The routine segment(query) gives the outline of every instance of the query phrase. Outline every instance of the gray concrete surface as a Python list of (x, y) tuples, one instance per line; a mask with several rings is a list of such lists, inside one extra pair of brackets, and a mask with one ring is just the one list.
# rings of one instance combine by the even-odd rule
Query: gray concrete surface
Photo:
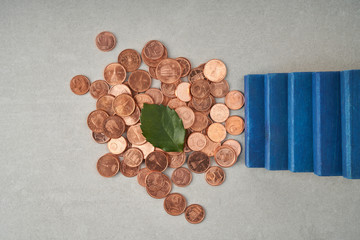
[[(182, 216), (172, 217), (163, 210), (163, 201), (151, 198), (136, 180), (119, 175), (108, 180), (98, 175), (95, 166), (98, 157), (106, 152), (106, 146), (94, 144), (86, 124), (87, 114), (95, 108), (95, 101), (90, 95), (76, 96), (69, 90), (69, 81), (75, 74), (85, 74), (93, 81), (102, 78), (103, 67), (116, 60), (118, 53), (124, 48), (134, 48), (139, 51), (148, 40), (159, 39), (168, 47), (170, 57), (185, 56), (196, 66), (212, 58), (222, 59), (228, 67), (227, 79), (232, 89), (243, 89), (243, 75), (250, 73), (360, 69), (360, 1), (297, 1), (293, 0), (263, 1), (91, 1), (38, 1), (0, 0), (0, 77), (0, 239), (234, 239), (360, 239), (360, 181), (352, 181), (339, 177), (320, 178), (310, 173), (296, 174), (286, 171), (271, 172), (263, 169), (249, 169), (244, 166), (244, 153), (234, 168), (226, 169), (227, 179), (221, 187), (211, 187), (205, 182), (203, 175), (195, 175), (192, 184), (185, 188), (174, 187), (173, 191), (183, 193), (189, 202), (202, 204), (206, 209), (206, 219), (200, 225), (190, 225)], [(104, 29), (115, 33), (118, 43), (113, 51), (106, 53), (97, 50), (94, 43), (95, 36)], [(244, 134), (236, 138), (244, 145)], [(244, 109), (232, 114), (244, 115)]]

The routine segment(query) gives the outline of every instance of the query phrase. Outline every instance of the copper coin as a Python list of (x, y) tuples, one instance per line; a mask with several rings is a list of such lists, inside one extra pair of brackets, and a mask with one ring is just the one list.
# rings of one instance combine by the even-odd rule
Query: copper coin
[(108, 92), (110, 94), (114, 96), (115, 97), (119, 95), (124, 94), (132, 95), (132, 93), (130, 89), (127, 85), (123, 84), (118, 84), (113, 86), (112, 86)]
[(177, 216), (181, 214), (185, 211), (187, 203), (185, 197), (182, 195), (178, 193), (171, 193), (165, 198), (164, 203), (164, 208), (167, 213), (174, 216)]
[(198, 111), (204, 112), (209, 110), (211, 108), (212, 104), (212, 100), (211, 96), (207, 96), (209, 97), (202, 99), (194, 97), (192, 98), (191, 103), (194, 109)]
[(112, 138), (120, 138), (121, 136), (125, 131), (125, 124), (124, 120), (120, 117), (115, 115), (111, 116), (110, 116), (105, 119), (103, 125), (104, 133), (107, 137)]
[(219, 82), (212, 82), (210, 85), (210, 92), (214, 97), (218, 98), (222, 98), (226, 96), (229, 92), (229, 85), (227, 81), (225, 80), (223, 80)]
[(170, 98), (164, 95), (164, 98), (162, 103), (161, 104), (165, 106), (167, 106), (169, 101), (173, 98)]
[(145, 180), (146, 184), (146, 189), (149, 195), (154, 198), (160, 199), (166, 197), (170, 192), (172, 188), (171, 182), (169, 178), (164, 174), (160, 172), (152, 172), (147, 175), (147, 176)]
[(138, 106), (136, 106), (134, 112), (129, 116), (124, 116), (123, 119), (124, 120), (126, 125), (129, 126), (135, 125), (140, 119), (140, 110)]
[(98, 133), (92, 132), (92, 136), (95, 141), (96, 142), (100, 144), (102, 144), (106, 143), (111, 139), (108, 137), (103, 133)]
[(216, 166), (212, 166), (206, 171), (205, 175), (205, 179), (207, 183), (213, 186), (217, 186), (222, 184), (224, 182), (225, 178), (225, 174), (224, 170), (220, 167)]
[(232, 147), (236, 153), (237, 157), (238, 156), (241, 154), (242, 148), (239, 142), (233, 139), (228, 139), (230, 140), (226, 140), (222, 145), (224, 145)]
[(245, 100), (244, 101), (244, 96), (240, 91), (234, 90), (228, 93), (225, 98), (225, 103), (230, 109), (235, 110), (242, 108), (244, 104)]
[(168, 167), (172, 168), (176, 168), (180, 167), (184, 164), (186, 160), (186, 156), (184, 152), (167, 152), (169, 158), (169, 162)]
[(215, 142), (220, 142), (224, 140), (226, 136), (226, 130), (224, 126), (220, 123), (213, 123), (208, 127), (207, 134), (210, 139), (211, 140)]
[(215, 151), (217, 148), (217, 147), (221, 146), (220, 142), (214, 142), (211, 140), (206, 136), (206, 143), (205, 147), (201, 150), (203, 152), (209, 156), (214, 156), (215, 152)]
[(152, 80), (150, 75), (147, 71), (141, 70), (137, 70), (133, 72), (130, 75), (128, 80), (130, 88), (137, 92), (144, 92), (150, 88)]
[(160, 90), (155, 88), (151, 88), (149, 89), (148, 89), (145, 93), (151, 97), (152, 99), (154, 104), (158, 104), (158, 105), (162, 103), (164, 99), (164, 96)]
[(177, 98), (172, 98), (174, 99), (170, 99), (167, 105), (169, 108), (174, 109), (175, 109), (182, 106), (186, 106), (186, 103)]
[(201, 98), (201, 99), (209, 97), (210, 93), (210, 86), (208, 82), (209, 81), (203, 80), (197, 80), (191, 84), (191, 92), (192, 96), (196, 97), (197, 98)]
[(204, 113), (200, 112), (194, 112), (195, 116), (195, 120), (193, 124), (190, 128), (191, 130), (200, 132), (201, 131), (205, 129), (208, 125), (208, 118)]
[(134, 177), (138, 174), (140, 170), (140, 166), (136, 167), (131, 167), (125, 164), (123, 160), (120, 164), (120, 170), (122, 174), (126, 177)]
[(229, 146), (225, 145), (224, 145), (217, 148), (214, 155), (215, 162), (220, 166), (225, 168), (233, 166), (236, 162), (237, 160), (237, 156), (235, 150)]
[(97, 99), (107, 94), (109, 90), (109, 86), (106, 81), (102, 80), (98, 80), (91, 83), (90, 88), (90, 93), (93, 98)]
[(205, 153), (197, 151), (195, 151), (191, 153), (188, 158), (188, 163), (187, 163), (190, 170), (196, 173), (204, 173), (210, 166), (210, 159)]
[(214, 122), (225, 122), (226, 120), (229, 116), (230, 112), (228, 108), (225, 104), (220, 103), (216, 103), (218, 104), (213, 105), (210, 111), (210, 116)]
[(205, 217), (205, 211), (202, 206), (201, 206), (197, 204), (192, 204), (187, 207), (185, 211), (185, 216), (186, 220), (190, 223), (195, 224), (202, 222)]
[(237, 135), (241, 134), (244, 130), (244, 121), (241, 117), (237, 116), (231, 116), (226, 120), (225, 125), (225, 127), (227, 132), (232, 135)]
[(188, 75), (191, 69), (191, 64), (189, 60), (187, 58), (183, 57), (179, 57), (174, 60), (177, 60), (179, 62), (182, 68), (181, 78), (182, 77), (184, 77)]
[(73, 93), (77, 95), (82, 95), (88, 92), (90, 88), (90, 81), (86, 76), (82, 75), (77, 75), (73, 77), (70, 82), (70, 88)]
[(141, 109), (143, 108), (145, 103), (150, 104), (154, 104), (154, 103), (153, 99), (147, 94), (143, 93), (142, 94), (138, 94), (134, 96), (134, 99), (138, 107)]
[(114, 98), (113, 105), (114, 112), (118, 115), (122, 117), (125, 116), (129, 116), (134, 112), (135, 108), (136, 105), (134, 100), (130, 95), (126, 94), (121, 94)]
[(146, 157), (145, 162), (147, 168), (152, 171), (163, 172), (168, 166), (168, 157), (166, 153), (164, 152), (159, 151), (156, 151), (152, 152)]
[(117, 174), (119, 170), (119, 162), (117, 158), (111, 154), (106, 154), (99, 158), (99, 159), (97, 163), (97, 169), (100, 175), (104, 177), (111, 177)]
[(203, 70), (198, 68), (196, 68), (192, 69), (189, 73), (188, 77), (188, 81), (191, 83), (193, 83), (198, 80), (206, 80), (206, 79), (203, 73)]
[(197, 68), (203, 70), (204, 70), (204, 67), (206, 63), (204, 63), (200, 64)]
[(134, 95), (138, 94), (138, 92), (133, 90), (134, 89), (131, 89), (128, 81), (127, 81), (123, 83), (125, 85), (130, 89), (131, 93), (130, 95), (134, 96)]
[(112, 139), (108, 142), (107, 146), (110, 152), (114, 154), (120, 154), (124, 152), (127, 147), (127, 142), (125, 138), (123, 137), (121, 137), (116, 139)]
[(223, 80), (225, 78), (227, 71), (225, 64), (221, 61), (217, 59), (212, 59), (205, 64), (204, 69), (204, 74), (207, 79), (213, 82), (219, 82)]
[(192, 109), (186, 106), (182, 106), (175, 109), (175, 110), (179, 117), (181, 118), (185, 129), (187, 129), (191, 127), (195, 120), (195, 115)]
[(96, 105), (96, 109), (105, 111), (106, 112), (110, 115), (114, 115), (115, 113), (112, 106), (113, 102), (113, 101), (115, 98), (114, 96), (110, 95), (104, 95), (97, 100)]
[(124, 67), (121, 64), (117, 63), (112, 63), (108, 65), (107, 65), (104, 70), (104, 78), (107, 83), (111, 85), (115, 85), (120, 84), (124, 82), (126, 78), (126, 71)]
[(175, 92), (176, 97), (180, 100), (184, 102), (189, 102), (191, 99), (192, 98), (190, 92), (190, 83), (186, 82), (181, 82), (181, 83), (177, 85)]
[(147, 157), (150, 153), (154, 151), (154, 146), (149, 142), (147, 142), (141, 145), (137, 145), (133, 144), (132, 147), (134, 147), (138, 148), (143, 152), (144, 158), (148, 158)]
[(161, 82), (169, 84), (169, 83), (173, 83), (180, 79), (182, 70), (180, 64), (174, 59), (168, 58), (161, 61), (160, 61), (156, 68), (156, 75)]
[(105, 31), (103, 32), (102, 32), (97, 35), (95, 40), (97, 48), (102, 51), (107, 52), (105, 51), (110, 51), (115, 48), (116, 44), (116, 39), (113, 33)]
[(164, 53), (165, 50), (163, 45), (160, 41), (154, 40), (150, 40), (152, 41), (147, 42), (144, 48), (144, 53), (146, 57), (146, 58), (154, 60), (156, 60), (162, 57)]
[(136, 70), (140, 67), (141, 63), (141, 59), (140, 55), (136, 50), (132, 49), (125, 49), (119, 54), (118, 58), (118, 62), (125, 68), (127, 72), (132, 72)]
[(153, 67), (149, 66), (149, 71), (148, 71), (150, 75), (152, 78), (157, 79), (156, 72), (156, 67)]
[(136, 148), (132, 148), (134, 147), (127, 149), (123, 156), (123, 158), (124, 164), (125, 164), (130, 167), (139, 167), (142, 162), (144, 158), (143, 155), (142, 151)]
[(139, 145), (144, 144), (146, 142), (146, 138), (143, 136), (141, 128), (140, 123), (129, 127), (127, 133), (127, 137), (128, 141), (132, 144)]
[(166, 47), (164, 45), (164, 52), (162, 56), (158, 59), (155, 60), (147, 58), (145, 55), (144, 48), (143, 49), (141, 53), (141, 56), (145, 64), (149, 66), (150, 67), (154, 67), (156, 68), (160, 61), (167, 58), (168, 54)]
[(199, 151), (203, 149), (205, 147), (206, 143), (206, 138), (204, 134), (197, 132), (195, 132), (190, 134), (187, 140), (187, 143), (190, 149), (194, 151)]
[(164, 95), (171, 98), (176, 97), (175, 92), (177, 85), (178, 85), (182, 82), (181, 81), (180, 79), (179, 81), (177, 81), (173, 83), (168, 84), (164, 83), (161, 83), (161, 90)]
[(97, 133), (104, 132), (103, 125), (104, 122), (107, 117), (109, 116), (105, 111), (101, 110), (94, 110), (96, 111), (92, 111), (88, 116), (87, 121), (88, 126), (92, 131)]
[(173, 172), (171, 177), (171, 181), (177, 186), (179, 187), (183, 187), (187, 186), (191, 183), (192, 179), (192, 175), (188, 168), (181, 167), (180, 168), (176, 168)]
[(141, 186), (146, 187), (146, 185), (145, 180), (148, 174), (152, 172), (152, 171), (145, 167), (145, 168), (140, 169), (139, 173), (138, 171), (137, 178), (138, 182)]

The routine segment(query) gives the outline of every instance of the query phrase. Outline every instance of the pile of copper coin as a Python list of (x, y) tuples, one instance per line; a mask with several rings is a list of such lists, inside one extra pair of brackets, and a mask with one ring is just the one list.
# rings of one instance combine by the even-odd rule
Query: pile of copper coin
[[(189, 185), (192, 179), (192, 173), (200, 174), (205, 173), (205, 181), (212, 186), (217, 186), (223, 183), (225, 179), (225, 172), (223, 168), (231, 167), (235, 164), (241, 152), (241, 146), (238, 141), (231, 139), (224, 141), (228, 133), (232, 135), (240, 135), (244, 129), (244, 120), (238, 116), (230, 116), (230, 110), (236, 110), (242, 108), (244, 104), (244, 95), (237, 90), (231, 91), (225, 78), (227, 71), (225, 64), (217, 59), (210, 60), (205, 63), (193, 68), (189, 60), (183, 57), (169, 58), (167, 49), (160, 41), (152, 40), (146, 43), (140, 54), (134, 49), (124, 49), (118, 56), (117, 62), (109, 63), (104, 70), (104, 80), (96, 80), (91, 83), (85, 75), (78, 75), (73, 77), (70, 83), (70, 88), (75, 94), (82, 95), (89, 91), (92, 97), (96, 99), (96, 109), (88, 115), (87, 122), (88, 126), (92, 132), (93, 139), (98, 143), (107, 145), (109, 152), (99, 158), (97, 164), (97, 169), (100, 175), (106, 177), (113, 177), (120, 172), (126, 177), (137, 177), (138, 183), (143, 186), (151, 197), (159, 199), (165, 198), (164, 203), (164, 210), (171, 215), (179, 215), (185, 212), (185, 219), (191, 223), (199, 223), (205, 218), (205, 209), (200, 205), (196, 204), (188, 205), (184, 196), (178, 193), (171, 193), (173, 183), (180, 188)], [(185, 146), (183, 152), (165, 152), (149, 143), (142, 134), (140, 126), (140, 116), (144, 103), (165, 105), (175, 110), (181, 119), (186, 130)], [(96, 46), (103, 51), (111, 51), (115, 46), (117, 40), (111, 32), (101, 32), (96, 39)], [(153, 79), (159, 80), (161, 84), (161, 89), (151, 88)], [(139, 69), (143, 60), (148, 67), (148, 71)], [(173, 168), (171, 175), (167, 176), (164, 172), (168, 168)], [(216, 98), (224, 98), (225, 104), (216, 102)], [(187, 161), (187, 167), (183, 166)], [(215, 161), (213, 165), (212, 157)]]

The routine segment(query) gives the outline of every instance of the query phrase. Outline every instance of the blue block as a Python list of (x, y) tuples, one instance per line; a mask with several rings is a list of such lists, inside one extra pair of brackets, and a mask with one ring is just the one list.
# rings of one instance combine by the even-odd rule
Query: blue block
[(264, 93), (265, 101), (265, 168), (269, 170), (288, 170), (288, 108), (287, 104), (288, 96), (288, 73), (273, 73), (265, 75)]
[(260, 167), (264, 167), (265, 159), (264, 155), (265, 143), (265, 134), (264, 111), (264, 75), (247, 75), (244, 77), (245, 83), (245, 121), (246, 125), (245, 130), (245, 163), (247, 167), (253, 168)]
[(340, 105), (340, 72), (314, 72), (312, 76), (313, 110), (313, 129), (314, 173), (320, 176), (335, 176), (342, 175), (341, 146), (341, 119), (340, 112), (341, 114)]
[(360, 70), (349, 70), (347, 71), (343, 71), (340, 73), (341, 103), (341, 114), (342, 136), (342, 173), (345, 178), (354, 179), (360, 179)]
[(312, 119), (312, 72), (296, 72), (288, 74), (288, 167), (291, 172), (313, 172), (313, 142)]

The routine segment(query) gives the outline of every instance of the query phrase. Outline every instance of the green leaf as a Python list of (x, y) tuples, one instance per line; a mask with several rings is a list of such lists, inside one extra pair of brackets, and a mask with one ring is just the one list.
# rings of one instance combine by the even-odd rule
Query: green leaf
[(141, 129), (143, 134), (147, 141), (151, 143), (155, 147), (160, 148), (165, 151), (170, 152), (179, 152), (183, 151), (184, 146), (185, 132), (182, 121), (174, 110), (166, 106), (153, 104), (147, 104), (145, 103), (143, 108), (141, 111), (140, 122), (141, 120)]

